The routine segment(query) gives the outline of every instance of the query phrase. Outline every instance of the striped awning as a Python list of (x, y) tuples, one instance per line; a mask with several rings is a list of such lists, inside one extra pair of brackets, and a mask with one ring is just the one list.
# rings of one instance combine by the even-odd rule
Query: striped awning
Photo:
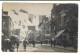
[(59, 31), (55, 37), (59, 37), (65, 30), (60, 30), (62, 31)]

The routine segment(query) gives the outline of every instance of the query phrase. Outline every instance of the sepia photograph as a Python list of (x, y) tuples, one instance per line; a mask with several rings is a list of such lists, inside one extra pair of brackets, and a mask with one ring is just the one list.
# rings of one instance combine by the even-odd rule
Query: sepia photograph
[(72, 52), (77, 53), (78, 51), (78, 4), (74, 3), (64, 3), (66, 4), (62, 3), (3, 3), (2, 6), (2, 30), (1, 35), (2, 33), (1, 38), (1, 48), (2, 52), (65, 52), (63, 53), (69, 52), (74, 53)]
[(80, 1), (80, 0), (0, 0), (1, 1)]

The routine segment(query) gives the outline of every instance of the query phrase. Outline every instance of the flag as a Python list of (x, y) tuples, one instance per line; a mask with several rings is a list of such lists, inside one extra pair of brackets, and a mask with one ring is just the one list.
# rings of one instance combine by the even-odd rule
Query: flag
[(22, 25), (23, 29), (25, 29), (25, 25)]
[(21, 21), (19, 21), (19, 27), (21, 25)]
[(29, 20), (32, 24), (32, 18), (29, 18)]
[(22, 9), (21, 9), (18, 11), (24, 13), (28, 14), (28, 11), (26, 11)]
[(49, 20), (47, 16), (46, 18), (43, 19), (46, 21), (48, 21)]
[(12, 23), (14, 27), (14, 23), (12, 21)]
[(39, 25), (38, 27), (39, 27), (43, 24), (43, 20)]
[(22, 31), (20, 32), (24, 34)]
[(18, 14), (15, 10), (11, 10), (15, 13), (14, 14), (18, 15)]
[(18, 23), (16, 21), (13, 22)]
[(35, 30), (35, 26), (28, 26), (28, 30), (30, 30), (34, 31)]
[(35, 18), (36, 20), (36, 15)]
[(27, 23), (25, 19), (24, 21)]
[(29, 14), (29, 19), (28, 19), (32, 24), (33, 18), (34, 15), (33, 14)]

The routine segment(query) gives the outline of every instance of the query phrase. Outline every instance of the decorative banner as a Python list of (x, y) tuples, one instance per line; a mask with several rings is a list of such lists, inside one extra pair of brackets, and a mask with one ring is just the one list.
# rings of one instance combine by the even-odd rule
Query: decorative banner
[(11, 10), (15, 13), (14, 14), (18, 15), (18, 14), (15, 10)]
[(35, 26), (28, 26), (28, 30), (30, 30), (34, 31), (35, 30)]
[(21, 9), (18, 11), (24, 13), (28, 14), (28, 11), (26, 11), (22, 9)]
[(32, 24), (33, 20), (34, 15), (33, 14), (29, 14), (29, 19), (28, 19)]

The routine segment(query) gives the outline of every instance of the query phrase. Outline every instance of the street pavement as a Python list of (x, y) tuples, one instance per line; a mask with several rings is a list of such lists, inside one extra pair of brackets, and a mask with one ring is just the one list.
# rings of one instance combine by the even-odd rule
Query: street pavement
[[(27, 45), (26, 51), (24, 51), (24, 49), (22, 43), (21, 43), (19, 47), (18, 52), (75, 52), (77, 51), (75, 49), (71, 47), (67, 47), (65, 48), (61, 46), (57, 46), (53, 47), (55, 46), (51, 47), (50, 48), (50, 44), (42, 44), (44, 45), (39, 44), (35, 44), (35, 47), (32, 46), (34, 45)], [(17, 49), (15, 47), (14, 52), (17, 52)]]

